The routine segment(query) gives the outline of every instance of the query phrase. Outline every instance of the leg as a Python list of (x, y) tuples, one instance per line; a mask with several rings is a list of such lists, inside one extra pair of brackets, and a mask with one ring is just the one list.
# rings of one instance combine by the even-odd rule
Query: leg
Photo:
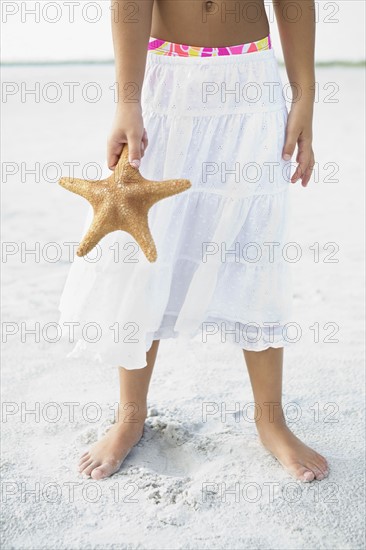
[(287, 426), (282, 408), (282, 383), (283, 361), (283, 348), (270, 348), (264, 351), (259, 352), (243, 350), (252, 387), (255, 402), (257, 406), (257, 415), (256, 425), (261, 442), (278, 460), (293, 477), (302, 481), (311, 481), (315, 479), (323, 479), (328, 473), (328, 465), (326, 459), (304, 444), (291, 431)]
[(144, 369), (129, 370), (119, 367), (120, 399), (117, 420), (100, 441), (94, 444), (89, 451), (81, 455), (78, 471), (97, 480), (110, 476), (117, 471), (133, 446), (137, 444), (141, 438), (147, 413), (147, 397), (149, 385), (159, 346), (159, 340), (155, 340), (146, 355), (147, 365)]

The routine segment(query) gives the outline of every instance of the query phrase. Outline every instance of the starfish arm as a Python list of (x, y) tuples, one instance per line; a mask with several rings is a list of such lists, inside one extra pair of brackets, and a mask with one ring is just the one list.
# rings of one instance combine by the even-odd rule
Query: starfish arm
[(141, 190), (141, 195), (145, 193), (148, 198), (151, 199), (153, 204), (163, 199), (183, 192), (191, 187), (190, 181), (185, 179), (177, 179), (173, 180), (153, 181), (146, 180), (146, 187), (144, 193)]
[(146, 257), (150, 262), (155, 262), (157, 258), (157, 253), (155, 244), (151, 233), (148, 225), (148, 221), (147, 216), (143, 219), (139, 219), (138, 224), (134, 224), (133, 227), (129, 226), (128, 228), (128, 232), (136, 241), (139, 246)]
[(102, 187), (102, 185), (98, 186), (99, 181), (85, 180), (77, 178), (62, 177), (59, 181), (59, 184), (66, 189), (85, 198), (90, 202), (90, 198), (97, 189)]
[(68, 190), (85, 198), (92, 205), (94, 212), (94, 218), (88, 231), (82, 240), (77, 251), (77, 256), (83, 256), (93, 249), (105, 235), (117, 230), (127, 231), (134, 238), (149, 261), (153, 262), (158, 258), (155, 244), (148, 225), (148, 211), (151, 206), (163, 199), (185, 191), (191, 187), (191, 181), (184, 179), (174, 179), (159, 181), (146, 180), (137, 169), (131, 167), (128, 161), (128, 145), (124, 144), (120, 158), (114, 171), (106, 180), (84, 180), (76, 178), (63, 177), (59, 180), (59, 184)]
[(118, 228), (107, 222), (107, 217), (105, 213), (96, 213), (94, 209), (94, 217), (88, 231), (83, 238), (77, 250), (77, 256), (84, 256), (90, 252), (101, 240), (105, 236)]
[(134, 172), (135, 169), (131, 167), (128, 161), (128, 145), (124, 144), (122, 149), (121, 154), (116, 166), (115, 166), (113, 174), (110, 175), (110, 180), (114, 182), (118, 182), (124, 179), (127, 174), (134, 173), (136, 174), (136, 171)]

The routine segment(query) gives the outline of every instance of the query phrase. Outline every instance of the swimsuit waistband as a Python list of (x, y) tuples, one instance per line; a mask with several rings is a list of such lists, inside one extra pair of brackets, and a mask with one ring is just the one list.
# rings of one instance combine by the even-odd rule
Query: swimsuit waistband
[(272, 48), (270, 33), (269, 35), (259, 40), (249, 43), (230, 46), (216, 47), (190, 46), (190, 45), (175, 43), (151, 37), (149, 39), (148, 50), (158, 55), (188, 57), (203, 57), (226, 56), (241, 54), (251, 53), (264, 50), (268, 50)]

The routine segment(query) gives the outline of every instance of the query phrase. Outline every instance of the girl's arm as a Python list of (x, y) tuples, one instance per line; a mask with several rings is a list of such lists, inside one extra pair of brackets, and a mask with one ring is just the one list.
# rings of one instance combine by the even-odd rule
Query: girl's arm
[[(119, 106), (123, 107), (125, 103), (129, 101), (131, 96), (136, 100), (140, 101), (141, 97), (141, 89), (143, 81), (145, 69), (148, 43), (151, 29), (153, 0), (111, 0), (111, 16), (112, 34), (114, 47), (116, 79), (120, 90), (119, 99)], [(132, 82), (135, 90), (133, 94), (131, 85), (124, 90), (124, 86), (129, 84)]]
[(312, 146), (312, 123), (315, 92), (315, 70), (314, 66), (315, 44), (315, 2), (311, 0), (303, 0), (295, 2), (287, 0), (273, 0), (274, 8), (287, 72), (293, 95), (292, 104), (288, 119), (285, 144), (283, 151), (283, 159), (288, 160), (292, 157), (297, 143), (298, 149), (296, 160), (298, 165), (291, 179), (292, 184), (301, 179), (304, 187), (309, 182), (315, 161)]
[(152, 12), (154, 0), (111, 0), (111, 22), (115, 59), (115, 67), (117, 87), (117, 105), (114, 125), (108, 141), (108, 166), (112, 170), (117, 163), (124, 143), (128, 143), (129, 151), (129, 159), (137, 168), (148, 144), (146, 132), (143, 126), (141, 107), (141, 93), (145, 71), (148, 43), (151, 30)]

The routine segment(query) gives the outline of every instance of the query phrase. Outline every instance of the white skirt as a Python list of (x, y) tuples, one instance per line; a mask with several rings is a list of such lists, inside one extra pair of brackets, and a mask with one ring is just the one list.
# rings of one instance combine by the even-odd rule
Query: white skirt
[[(207, 344), (216, 333), (223, 342), (229, 342), (244, 349), (257, 351), (289, 345), (286, 325), (291, 321), (292, 301), (291, 265), (288, 259), (289, 163), (281, 160), (288, 113), (274, 49), (230, 56), (204, 57), (164, 56), (148, 51), (142, 97), (143, 119), (150, 143), (141, 162), (140, 173), (148, 179), (188, 178), (192, 185), (190, 189), (153, 205), (149, 213), (149, 225), (157, 248), (158, 258), (155, 263), (149, 263), (132, 237), (126, 232), (115, 232), (104, 238), (89, 256), (99, 258), (94, 263), (75, 256), (60, 301), (60, 324), (74, 323), (74, 347), (71, 355), (98, 359), (111, 366), (138, 369), (146, 366), (146, 353), (154, 340), (179, 337), (199, 340)], [(81, 240), (92, 219), (92, 210), (90, 206)]]

